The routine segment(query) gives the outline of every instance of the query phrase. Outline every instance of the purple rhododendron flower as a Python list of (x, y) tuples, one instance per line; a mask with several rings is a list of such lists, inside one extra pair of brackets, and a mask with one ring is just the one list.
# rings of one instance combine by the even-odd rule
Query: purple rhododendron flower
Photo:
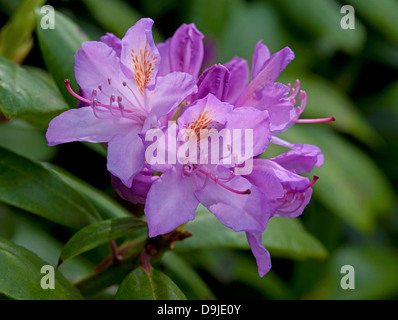
[[(319, 177), (311, 179), (299, 175), (322, 165), (324, 160), (321, 150), (316, 146), (304, 144), (293, 144), (276, 137), (296, 123), (327, 122), (335, 118), (307, 120), (299, 118), (306, 106), (307, 96), (297, 79), (294, 88), (276, 81), (279, 75), (294, 58), (294, 53), (287, 47), (271, 55), (269, 50), (260, 40), (254, 48), (250, 74), (248, 61), (236, 56), (225, 64), (216, 64), (201, 72), (204, 55), (203, 34), (198, 31), (194, 24), (184, 24), (168, 40), (155, 46), (151, 31), (153, 20), (141, 19), (120, 39), (108, 33), (97, 42), (85, 42), (75, 57), (76, 78), (80, 88), (80, 96), (73, 92), (67, 82), (67, 87), (73, 95), (79, 99), (79, 108), (70, 110), (53, 119), (47, 131), (47, 138), (50, 146), (75, 140), (108, 144), (108, 169), (111, 174), (112, 184), (120, 196), (130, 202), (144, 204), (150, 237), (166, 234), (194, 219), (197, 206), (201, 203), (224, 225), (236, 232), (244, 232), (257, 263), (259, 275), (263, 276), (271, 269), (271, 258), (261, 239), (270, 217), (294, 218), (301, 215), (311, 198), (313, 185)], [(259, 158), (270, 142), (291, 149), (271, 159)], [(223, 132), (229, 134), (221, 147), (215, 143)], [(157, 136), (156, 144), (150, 142), (149, 136)], [(236, 137), (235, 132), (246, 133)], [(302, 101), (296, 106), (297, 97)]]
[[(230, 166), (203, 164), (199, 161), (194, 161), (198, 164), (189, 163), (183, 164), (178, 162), (172, 166), (170, 162), (166, 164), (153, 164), (151, 168), (162, 173), (159, 179), (154, 182), (148, 193), (145, 213), (148, 221), (149, 235), (151, 237), (170, 232), (186, 222), (194, 219), (197, 206), (201, 203), (225, 225), (235, 231), (244, 231), (263, 232), (271, 214), (266, 195), (242, 176), (235, 175)], [(228, 130), (241, 127), (254, 129), (254, 144), (253, 149), (256, 155), (261, 153), (267, 148), (270, 138), (268, 113), (251, 108), (242, 108), (242, 110), (234, 110), (233, 106), (220, 101), (210, 93), (206, 98), (197, 101), (193, 104), (185, 107), (177, 121), (176, 128), (167, 128), (170, 130), (183, 131), (187, 129), (192, 130), (194, 139), (209, 140), (206, 154), (210, 154), (212, 134), (217, 134), (223, 128)], [(204, 136), (199, 134), (200, 130), (209, 128), (214, 129)], [(197, 145), (199, 158), (201, 151)], [(244, 110), (246, 117), (241, 117)], [(169, 214), (172, 212), (178, 212), (178, 214)]]
[(83, 141), (108, 144), (107, 169), (124, 183), (127, 187), (131, 187), (134, 177), (142, 170), (144, 163), (144, 147), (138, 134), (158, 123), (158, 119), (177, 107), (186, 97), (196, 91), (195, 79), (190, 74), (179, 72), (173, 72), (163, 76), (158, 76), (160, 57), (158, 50), (153, 42), (151, 29), (154, 22), (150, 19), (142, 19), (129, 29), (121, 41), (109, 33), (100, 42), (92, 41), (83, 43), (82, 49), (78, 51), (75, 57), (75, 70), (77, 82), (83, 91), (91, 93), (91, 98), (87, 99), (74, 94), (71, 90), (68, 82), (66, 82), (68, 89), (80, 100), (88, 104), (89, 106), (69, 110), (52, 120), (47, 131), (47, 139), (50, 146), (73, 141)]

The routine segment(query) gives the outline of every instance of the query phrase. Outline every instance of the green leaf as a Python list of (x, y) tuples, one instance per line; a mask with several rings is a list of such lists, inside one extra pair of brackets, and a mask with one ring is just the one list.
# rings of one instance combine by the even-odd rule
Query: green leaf
[(145, 270), (140, 267), (133, 271), (123, 280), (115, 297), (116, 300), (186, 300), (185, 296), (173, 281), (163, 273), (154, 269), (148, 274)]
[(60, 261), (64, 262), (69, 259), (83, 253), (119, 238), (127, 235), (137, 230), (146, 226), (146, 223), (139, 219), (134, 217), (124, 218), (104, 220), (94, 224), (92, 224), (80, 230), (75, 234), (72, 237), (65, 245), (60, 255)]
[(74, 68), (75, 63), (74, 58), (76, 52), (80, 49), (83, 42), (89, 40), (80, 28), (72, 21), (67, 17), (59, 12), (55, 11), (55, 29), (42, 29), (40, 25), (41, 18), (44, 16), (36, 9), (37, 21), (36, 34), (37, 32), (41, 52), (47, 68), (52, 75), (58, 87), (70, 106), (75, 106), (77, 101), (65, 88), (64, 79), (71, 79), (71, 87), (78, 93), (79, 88), (75, 79)]
[[(398, 252), (393, 248), (383, 246), (374, 244), (350, 245), (346, 245), (336, 251), (331, 260), (326, 274), (319, 283), (319, 284), (307, 297), (308, 299), (347, 300), (373, 300), (388, 299), (395, 296), (398, 291), (398, 279), (395, 272), (398, 268)], [(347, 282), (342, 278), (347, 275), (347, 271), (341, 273), (341, 268), (346, 265), (352, 266), (354, 270), (353, 276), (355, 289), (342, 289), (340, 281)]]
[(197, 260), (198, 265), (211, 273), (216, 278), (223, 283), (240, 282), (244, 285), (247, 285), (259, 291), (265, 298), (274, 299), (282, 299), (284, 300), (296, 298), (291, 290), (272, 270), (262, 278), (259, 277), (258, 270), (254, 257), (245, 255), (234, 250), (222, 249), (214, 249), (210, 250), (204, 250), (193, 253), (193, 258)]
[(141, 14), (136, 11), (129, 5), (125, 1), (115, 0), (111, 2), (106, 0), (83, 0), (82, 2), (85, 4), (93, 16), (103, 28), (109, 32), (114, 33), (117, 37), (122, 38), (125, 34), (127, 30), (135, 24), (142, 16)]
[[(341, 91), (332, 83), (318, 76), (312, 75), (304, 75), (300, 74), (299, 78), (301, 83), (301, 88), (307, 92), (308, 96), (308, 100), (305, 111), (300, 118), (323, 118), (335, 116), (336, 120), (332, 126), (346, 133), (351, 134), (365, 143), (371, 144), (375, 142), (379, 142), (379, 137), (369, 124), (368, 124), (355, 104)], [(297, 77), (286, 74), (282, 74), (278, 81), (285, 83), (294, 83)]]
[(207, 300), (211, 299), (212, 300), (216, 299), (214, 295), (208, 286), (192, 267), (189, 263), (186, 262), (183, 258), (171, 251), (167, 251), (163, 256), (161, 262), (166, 266), (168, 270), (168, 274), (172, 277), (187, 295), (188, 299)]
[(314, 187), (314, 196), (331, 211), (358, 230), (365, 232), (373, 230), (377, 216), (390, 212), (393, 204), (393, 196), (390, 185), (382, 172), (367, 154), (351, 143), (343, 139), (324, 125), (320, 124), (309, 126), (302, 125), (294, 127), (282, 134), (283, 138), (293, 143), (304, 143), (317, 145), (324, 152), (325, 162), (321, 168), (315, 168), (312, 173), (321, 177)]
[(0, 238), (0, 275), (0, 293), (4, 294), (10, 298), (24, 300), (80, 300), (82, 297), (78, 290), (67, 281), (60, 272), (55, 271), (55, 289), (49, 289), (45, 290), (41, 288), (41, 278), (46, 275), (41, 273), (41, 268), (48, 264), (33, 253), (4, 239)]
[(248, 4), (242, 3), (238, 3), (234, 8), (227, 21), (220, 39), (221, 49), (221, 55), (222, 61), (227, 61), (233, 58), (233, 56), (238, 56), (246, 59), (250, 62), (256, 43), (263, 38), (265, 44), (273, 51), (280, 50), (284, 42), (284, 35), (280, 24), (276, 16), (275, 10), (267, 3), (252, 3)]
[[(313, 236), (306, 232), (298, 219), (289, 219), (278, 217), (273, 217), (269, 222), (266, 230), (263, 235), (263, 244), (273, 254), (280, 256), (300, 259), (307, 258), (324, 258), (327, 254), (325, 248)], [(193, 236), (177, 243), (175, 249), (183, 251), (198, 249), (224, 248), (245, 249), (250, 249), (244, 232), (235, 232), (223, 225), (210, 213), (200, 204), (195, 220), (187, 225), (186, 229), (193, 232)]]
[(352, 5), (357, 13), (367, 21), (382, 34), (393, 43), (398, 44), (398, 26), (396, 22), (398, 19), (398, 3), (394, 0), (385, 0), (381, 1), (373, 0), (362, 1), (358, 0), (346, 0), (345, 2)]
[(0, 237), (5, 237), (3, 238), (9, 239), (11, 238), (15, 230), (15, 220), (12, 214), (11, 209), (9, 206), (4, 205), (0, 203)]
[(98, 213), (87, 200), (61, 180), (58, 176), (39, 164), (5, 149), (0, 146), (0, 200), (8, 204), (43, 217), (57, 223), (67, 226), (78, 228), (100, 220), (100, 217)]
[(238, 5), (241, 6), (241, 0), (220, 0), (216, 1), (208, 0), (194, 0), (190, 1), (191, 9), (190, 7), (189, 17), (188, 21), (194, 21), (197, 27), (206, 37), (211, 36), (218, 38), (220, 38), (227, 22), (228, 18)]
[(344, 16), (340, 11), (342, 6), (337, 2), (333, 0), (303, 0), (299, 1), (293, 0), (282, 0), (277, 3), (283, 7), (283, 13), (287, 13), (298, 26), (304, 28), (310, 33), (318, 38), (321, 46), (328, 51), (332, 51), (336, 49), (341, 49), (350, 54), (357, 53), (362, 49), (366, 39), (366, 30), (357, 18), (355, 21), (355, 29), (343, 29), (340, 24), (341, 20)]
[(24, 68), (17, 65), (7, 59), (0, 57), (0, 110), (7, 118), (20, 118), (39, 125), (46, 125), (52, 118), (68, 108), (59, 91), (55, 89), (47, 83)]
[[(125, 2), (120, 0), (115, 0), (111, 1), (105, 0), (82, 0), (98, 23), (108, 32), (110, 32), (121, 38), (125, 35), (126, 31), (136, 23), (140, 19), (144, 17), (131, 6)], [(153, 30), (155, 42), (161, 41), (162, 37), (154, 26)]]
[(21, 63), (30, 51), (33, 45), (32, 33), (34, 29), (36, 16), (34, 10), (35, 6), (41, 6), (47, 1), (43, 0), (25, 0), (21, 2), (13, 13), (8, 21), (1, 30), (0, 35), (0, 55), (14, 61), (14, 62)]
[(97, 209), (101, 215), (105, 219), (131, 217), (131, 213), (106, 194), (90, 185), (63, 169), (52, 164), (42, 164), (46, 167), (50, 169), (54, 172), (65, 182), (75, 190), (84, 195)]
[[(57, 239), (51, 233), (51, 226), (46, 226), (34, 216), (29, 216), (16, 208), (8, 207), (15, 221), (15, 230), (10, 239), (13, 243), (33, 252), (39, 257), (51, 265), (55, 266), (58, 261), (59, 255), (64, 245), (64, 243)], [(83, 257), (79, 257), (69, 261), (62, 265), (61, 272), (67, 280), (73, 283), (89, 275), (95, 267), (94, 263), (89, 261)]]
[(44, 133), (38, 129), (21, 120), (16, 119), (11, 121), (5, 122), (0, 124), (0, 146), (33, 160), (40, 161), (50, 160), (55, 154), (56, 148), (49, 147)]
[(0, 6), (3, 10), (9, 14), (13, 14), (11, 13), (14, 12), (18, 6), (23, 0), (0, 0)]

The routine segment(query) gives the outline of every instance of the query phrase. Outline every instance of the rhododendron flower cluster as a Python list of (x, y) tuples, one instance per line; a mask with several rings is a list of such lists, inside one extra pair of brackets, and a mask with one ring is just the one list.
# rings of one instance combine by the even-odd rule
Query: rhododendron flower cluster
[[(67, 111), (52, 120), (46, 133), (50, 146), (73, 141), (84, 141), (107, 144), (107, 167), (112, 176), (112, 183), (120, 196), (131, 202), (144, 204), (150, 237), (165, 234), (194, 219), (199, 202), (206, 207), (222, 224), (236, 232), (244, 232), (257, 262), (259, 275), (264, 276), (271, 268), (270, 255), (263, 245), (262, 236), (271, 217), (276, 216), (291, 218), (299, 216), (311, 199), (313, 185), (317, 178), (310, 179), (299, 175), (322, 165), (324, 158), (318, 146), (303, 144), (293, 144), (276, 137), (296, 123), (333, 121), (333, 118), (309, 120), (298, 119), (306, 107), (307, 95), (300, 88), (300, 81), (296, 82), (294, 88), (276, 81), (279, 75), (294, 58), (294, 53), (287, 47), (271, 55), (267, 47), (261, 41), (255, 46), (250, 71), (247, 60), (236, 57), (224, 64), (216, 64), (202, 71), (204, 54), (203, 35), (193, 24), (183, 25), (166, 42), (155, 45), (152, 36), (152, 19), (141, 19), (120, 39), (108, 33), (98, 41), (85, 42), (75, 56), (75, 72), (81, 95), (73, 92), (66, 80), (67, 89), (79, 100), (79, 108)], [(271, 142), (291, 149), (275, 158), (267, 159), (258, 157), (265, 152)], [(223, 142), (220, 146), (221, 132)]]

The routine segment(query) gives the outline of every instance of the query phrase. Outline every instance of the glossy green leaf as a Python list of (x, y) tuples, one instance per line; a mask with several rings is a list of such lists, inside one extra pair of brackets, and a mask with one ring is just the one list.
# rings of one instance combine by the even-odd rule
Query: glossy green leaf
[(366, 37), (366, 31), (358, 18), (355, 21), (355, 29), (343, 29), (340, 24), (344, 14), (340, 13), (342, 5), (333, 0), (303, 0), (299, 1), (293, 0), (282, 0), (277, 2), (282, 6), (284, 13), (288, 13), (295, 24), (306, 29), (313, 37), (317, 37), (322, 47), (328, 51), (332, 51), (336, 49), (341, 49), (351, 54), (359, 52), (365, 43)]
[(100, 216), (93, 206), (84, 198), (60, 179), (57, 175), (53, 173), (39, 164), (5, 149), (0, 146), (0, 200), (6, 203), (63, 225), (79, 228), (99, 220)]
[[(267, 228), (263, 234), (263, 243), (266, 248), (270, 250), (271, 254), (275, 254), (279, 256), (302, 259), (305, 258), (324, 258), (327, 253), (322, 244), (306, 231), (301, 224), (298, 219), (289, 219), (277, 217), (273, 217), (269, 222)], [(197, 215), (194, 221), (189, 223), (185, 229), (193, 232), (193, 236), (182, 241), (176, 244), (176, 250), (184, 250), (220, 248), (250, 249), (244, 232), (235, 232), (221, 224), (217, 219), (201, 205), (197, 211)]]
[[(11, 216), (15, 221), (15, 229), (11, 238), (7, 239), (13, 242), (13, 243), (33, 252), (40, 258), (47, 262), (51, 265), (56, 266), (58, 261), (59, 255), (64, 245), (60, 240), (56, 239), (56, 235), (51, 234), (50, 229), (42, 223), (34, 216), (30, 216), (15, 208), (9, 207), (11, 212)], [(78, 257), (67, 262), (59, 269), (66, 279), (73, 283), (89, 275), (95, 267), (95, 263), (88, 260), (83, 257)]]
[(140, 267), (133, 271), (123, 280), (115, 297), (116, 300), (186, 300), (186, 297), (173, 281), (167, 276), (161, 272), (154, 269), (148, 274), (145, 270)]
[(83, 0), (83, 2), (87, 7), (91, 13), (97, 20), (102, 27), (109, 32), (114, 33), (117, 37), (122, 38), (128, 29), (135, 24), (135, 22), (142, 18), (141, 14), (133, 9), (127, 2), (120, 0), (109, 1), (105, 0)]
[(224, 283), (238, 282), (256, 289), (266, 298), (275, 299), (281, 299), (286, 300), (294, 298), (294, 294), (283, 280), (278, 277), (272, 270), (262, 278), (259, 277), (257, 265), (253, 256), (243, 255), (233, 250), (223, 249), (214, 249), (210, 250), (203, 250), (194, 253), (194, 257), (197, 261), (199, 266), (205, 269), (212, 274), (215, 278)]
[(37, 25), (36, 30), (42, 55), (47, 68), (52, 75), (56, 83), (71, 108), (77, 104), (77, 100), (66, 90), (64, 82), (65, 79), (71, 79), (71, 87), (78, 93), (79, 88), (75, 79), (74, 68), (75, 63), (74, 58), (76, 52), (80, 49), (83, 42), (89, 40), (80, 28), (72, 21), (67, 17), (59, 12), (55, 12), (55, 29), (43, 29), (40, 25), (40, 21), (43, 16), (38, 9), (36, 10), (37, 20)]
[(21, 120), (16, 119), (11, 121), (5, 122), (0, 124), (0, 146), (13, 151), (30, 159), (38, 161), (44, 161), (49, 160), (55, 155), (56, 148), (49, 147), (43, 131)]
[(216, 298), (209, 287), (188, 262), (178, 255), (171, 251), (167, 251), (163, 256), (161, 262), (168, 268), (168, 273), (182, 290), (186, 295), (188, 299), (207, 300), (211, 299), (212, 300)]
[(7, 238), (5, 239), (10, 239), (12, 236), (15, 230), (15, 220), (12, 214), (11, 209), (9, 206), (0, 203), (0, 237)]
[(392, 209), (393, 197), (391, 188), (384, 175), (368, 155), (354, 145), (334, 133), (322, 123), (314, 125), (303, 125), (295, 126), (281, 136), (292, 143), (301, 143), (314, 144), (321, 148), (325, 157), (325, 163), (321, 168), (317, 168), (311, 173), (320, 176), (319, 180), (314, 187), (313, 195), (332, 212), (351, 225), (361, 231), (369, 231), (374, 228), (377, 216), (388, 213)]
[[(144, 17), (125, 1), (121, 0), (115, 0), (111, 1), (105, 0), (82, 0), (93, 16), (104, 29), (108, 32), (114, 33), (117, 37), (122, 38), (128, 29), (134, 25), (139, 19)], [(154, 25), (153, 30), (155, 43), (162, 40), (161, 36)]]
[(362, 17), (376, 28), (382, 34), (388, 39), (392, 42), (396, 44), (398, 43), (398, 26), (396, 22), (398, 19), (398, 5), (397, 1), (393, 0), (382, 0), (384, 1), (370, 0), (365, 1), (357, 0), (345, 0), (346, 3), (352, 5), (358, 15)]
[(7, 118), (19, 118), (24, 119), (35, 124), (43, 125), (47, 124), (52, 118), (68, 108), (59, 91), (55, 89), (44, 81), (24, 68), (17, 65), (7, 59), (0, 57), (0, 110)]
[[(334, 84), (329, 82), (323, 78), (313, 75), (303, 75), (301, 73), (298, 77), (301, 84), (301, 89), (307, 91), (308, 99), (305, 111), (300, 118), (325, 118), (333, 116), (337, 119), (330, 125), (344, 132), (352, 135), (364, 142), (371, 145), (371, 144), (379, 141), (379, 137), (369, 124), (365, 120), (357, 106), (349, 98), (346, 94), (337, 88)], [(290, 83), (294, 84), (297, 76), (293, 76), (283, 73), (277, 80), (283, 83)]]
[(223, 32), (220, 39), (221, 61), (226, 62), (233, 58), (233, 56), (238, 56), (246, 59), (250, 62), (252, 57), (256, 43), (261, 40), (274, 52), (281, 49), (284, 44), (284, 35), (274, 9), (267, 3), (260, 3), (256, 3), (244, 4), (240, 3), (233, 7), (233, 11), (225, 24)]
[(21, 63), (30, 51), (33, 46), (33, 42), (32, 33), (34, 29), (36, 18), (34, 10), (36, 6), (42, 6), (47, 0), (23, 0), (18, 6), (11, 16), (7, 23), (3, 27), (0, 32), (0, 55), (13, 61), (19, 63)]
[(88, 199), (97, 209), (101, 215), (105, 219), (131, 217), (132, 214), (126, 209), (111, 198), (108, 195), (92, 186), (63, 169), (54, 165), (50, 164), (44, 164), (45, 167), (49, 168), (58, 175), (65, 182), (70, 186)]
[(0, 238), (0, 292), (5, 295), (14, 299), (25, 300), (80, 300), (82, 297), (78, 290), (64, 278), (60, 272), (55, 271), (55, 288), (46, 290), (42, 289), (41, 284), (42, 277), (46, 275), (41, 273), (41, 268), (48, 264), (33, 253), (4, 239)]
[[(383, 246), (375, 244), (368, 244), (366, 245), (347, 245), (337, 250), (331, 259), (326, 275), (322, 279), (319, 284), (308, 296), (309, 300), (315, 297), (318, 299), (339, 300), (368, 300), (387, 299), (395, 296), (398, 291), (398, 279), (395, 272), (398, 268), (398, 254), (396, 250), (387, 246)], [(342, 270), (342, 266), (351, 266), (350, 274), (354, 276), (351, 279), (351, 283), (355, 287), (352, 289), (343, 289), (340, 282), (347, 283), (348, 270)]]
[(137, 230), (146, 226), (146, 223), (139, 219), (134, 217), (130, 217), (128, 218), (124, 218), (104, 220), (94, 224), (92, 224), (80, 230), (75, 234), (72, 237), (65, 245), (60, 255), (60, 261), (63, 262), (73, 257), (98, 247), (104, 244), (109, 243), (114, 240), (127, 235)]

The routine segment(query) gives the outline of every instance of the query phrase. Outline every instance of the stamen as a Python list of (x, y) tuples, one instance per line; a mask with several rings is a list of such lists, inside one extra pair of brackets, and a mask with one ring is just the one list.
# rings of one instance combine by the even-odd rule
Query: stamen
[(98, 101), (94, 98), (91, 102), (90, 104), (93, 110), (93, 112), (96, 118), (101, 119), (99, 115), (97, 113)]
[(122, 103), (122, 97), (118, 96), (118, 105), (122, 116), (124, 116), (124, 105)]
[(115, 115), (113, 111), (113, 104), (116, 100), (116, 98), (114, 94), (111, 94), (110, 99), (110, 111), (112, 115)]
[(95, 89), (93, 89), (91, 97), (91, 101), (92, 100), (97, 97), (97, 90)]
[(91, 104), (91, 101), (80, 96), (73, 91), (70, 85), (70, 81), (69, 79), (65, 79), (64, 82), (68, 91), (76, 98), (79, 100), (84, 102), (88, 104)]
[(129, 90), (133, 95), (136, 100), (138, 105), (141, 109), (145, 111), (140, 101), (140, 100), (135, 93), (130, 87), (131, 86), (128, 86), (127, 82), (123, 80), (122, 83), (123, 86), (128, 88)]
[[(206, 176), (205, 181), (203, 185), (200, 189), (197, 190), (200, 191), (201, 191), (207, 186), (208, 182), (210, 179), (211, 172), (210, 169), (206, 172), (208, 173)], [(196, 175), (195, 176), (196, 178)]]
[(289, 122), (300, 123), (317, 123), (330, 122), (335, 121), (335, 117), (331, 117), (327, 118), (311, 119), (294, 119)]
[[(111, 93), (110, 100), (110, 105), (106, 105), (99, 102), (95, 99), (97, 97), (98, 93), (96, 89), (93, 89), (91, 97), (91, 100), (86, 99), (82, 97), (74, 92), (70, 85), (70, 80), (65, 78), (64, 82), (68, 91), (69, 91), (71, 95), (72, 95), (79, 100), (93, 107), (94, 112), (96, 112), (96, 108), (99, 107), (103, 107), (110, 110), (110, 111), (113, 116), (117, 116), (113, 113), (113, 110), (117, 110), (117, 108), (112, 106), (112, 102), (116, 101), (115, 95)], [(124, 113), (129, 113), (130, 115), (135, 117), (141, 121), (143, 120), (142, 118), (137, 115), (131, 110), (125, 109), (125, 107), (121, 102), (122, 97), (118, 97), (118, 102), (119, 106), (118, 108), (120, 111), (122, 116), (124, 117)], [(101, 92), (102, 93), (106, 95), (102, 90), (102, 86), (101, 83), (98, 87)], [(110, 84), (112, 79), (108, 78), (108, 79), (108, 83)], [(97, 113), (96, 116), (98, 117)]]
[[(304, 203), (305, 198), (305, 194), (306, 193), (302, 192), (299, 199), (300, 201), (298, 205), (294, 209), (288, 210), (278, 209), (277, 211), (280, 213), (285, 214), (289, 214), (293, 213), (298, 210), (299, 210), (303, 203)], [(295, 196), (290, 202), (291, 205), (296, 199), (296, 197), (297, 193), (293, 196)]]
[[(251, 194), (251, 190), (249, 189), (242, 191), (236, 190), (222, 183), (217, 179), (217, 184), (226, 189), (229, 191), (233, 192), (233, 193), (245, 195), (246, 194)], [(215, 182), (216, 182), (216, 179), (209, 173), (201, 169), (198, 170), (198, 171), (203, 174), (208, 176), (209, 178)]]
[(315, 175), (311, 181), (308, 187), (307, 188), (307, 189), (313, 186), (319, 178), (319, 177)]

